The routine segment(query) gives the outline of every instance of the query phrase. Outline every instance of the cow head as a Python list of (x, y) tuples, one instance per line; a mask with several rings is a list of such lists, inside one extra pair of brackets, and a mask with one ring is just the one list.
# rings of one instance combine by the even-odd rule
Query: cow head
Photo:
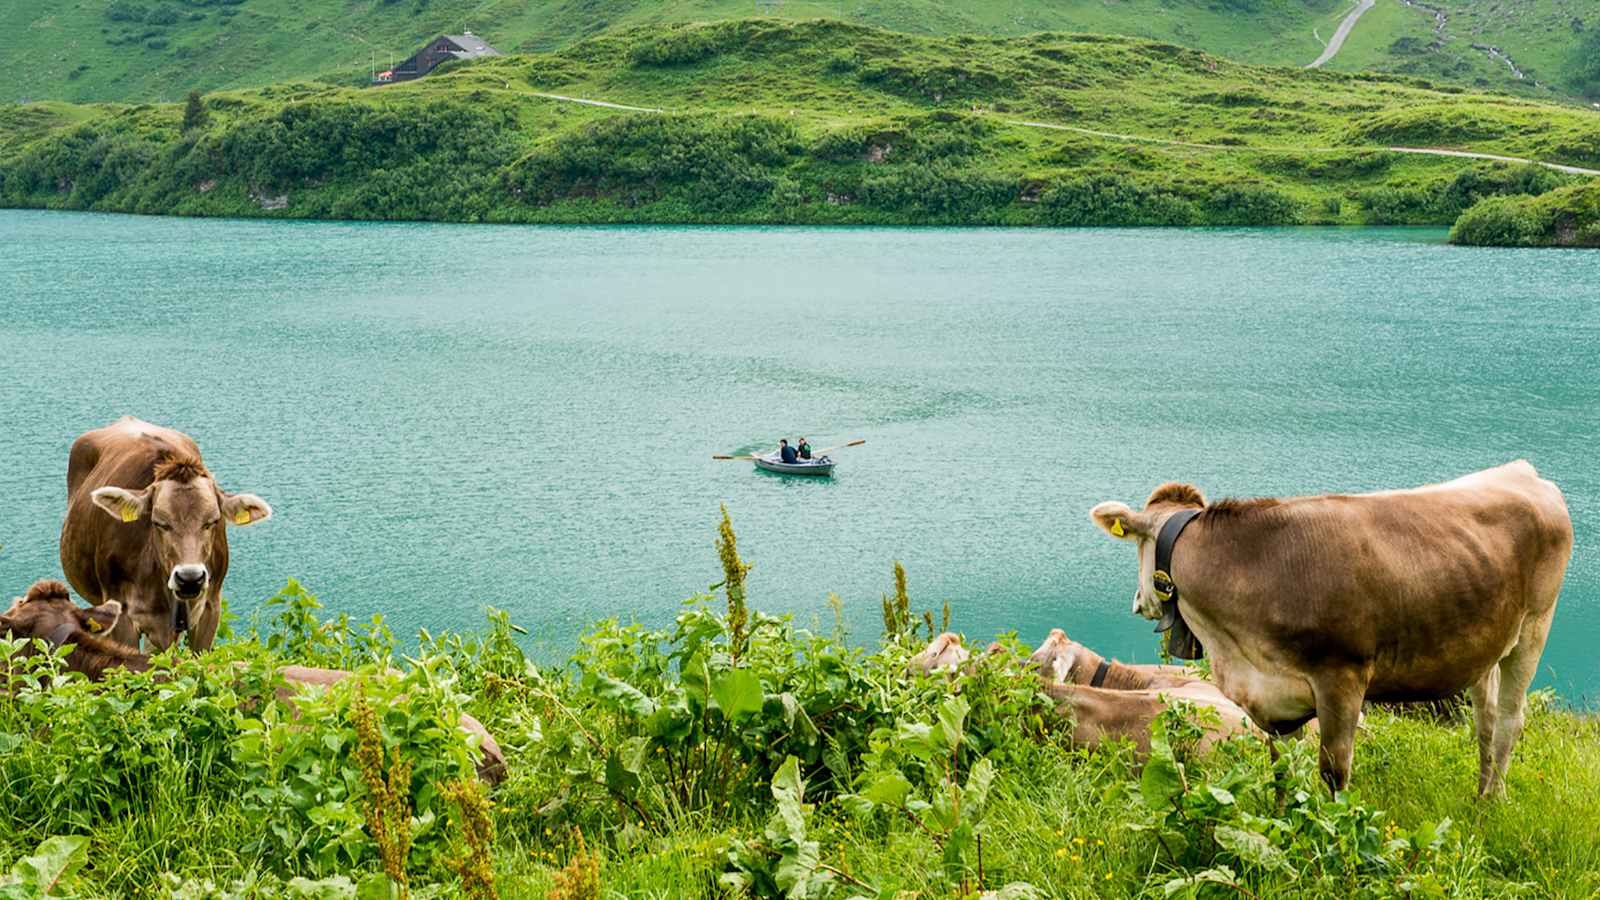
[(80, 608), (71, 599), (66, 584), (55, 580), (41, 580), (30, 587), (26, 595), (15, 599), (11, 605), (0, 617), (0, 636), (8, 633), (15, 638), (36, 638), (63, 644), (77, 631), (99, 634), (108, 633), (116, 624), (122, 613), (122, 605), (115, 600), (90, 608)]
[(168, 454), (155, 465), (153, 482), (140, 492), (117, 487), (102, 487), (92, 493), (94, 504), (129, 527), (149, 526), (151, 547), (159, 570), (166, 574), (166, 587), (176, 604), (202, 603), (213, 577), (210, 565), (226, 525), (245, 526), (271, 517), (271, 507), (254, 494), (227, 494), (220, 489), (198, 458)]
[(1161, 599), (1155, 592), (1153, 576), (1155, 569), (1155, 539), (1163, 523), (1172, 513), (1184, 508), (1203, 508), (1206, 504), (1205, 498), (1194, 485), (1169, 481), (1157, 488), (1148, 498), (1142, 511), (1136, 512), (1125, 504), (1114, 501), (1101, 502), (1090, 511), (1090, 518), (1100, 527), (1113, 537), (1134, 543), (1137, 547), (1140, 567), (1138, 585), (1134, 596), (1133, 612), (1149, 619), (1159, 619), (1162, 615)]
[(1052, 630), (1048, 636), (1027, 660), (1028, 665), (1038, 667), (1041, 677), (1052, 683), (1070, 683), (1070, 675), (1084, 649), (1081, 644), (1071, 640), (1062, 629), (1057, 628)]

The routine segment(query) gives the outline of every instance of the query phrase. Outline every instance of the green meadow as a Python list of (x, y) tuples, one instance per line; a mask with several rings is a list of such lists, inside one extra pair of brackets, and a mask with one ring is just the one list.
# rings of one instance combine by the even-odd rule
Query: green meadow
[[(9, 64), (0, 99), (176, 101), (188, 90), (235, 89), (303, 79), (353, 84), (403, 58), (437, 34), (472, 30), (506, 53), (560, 50), (592, 36), (640, 27), (738, 19), (757, 14), (798, 21), (824, 17), (911, 34), (1017, 36), (1048, 30), (1117, 34), (1175, 43), (1250, 63), (1291, 67), (1309, 64), (1353, 4), (1342, 0), (870, 0), (380, 0), (77, 0), (59, 4), (14, 3), (0, 9), (0, 54)], [(1335, 70), (1406, 73), (1553, 100), (1600, 91), (1589, 65), (1600, 18), (1580, 0), (1435, 0), (1426, 4), (1447, 14), (1446, 26), (1438, 30), (1433, 12), (1395, 0), (1380, 0), (1329, 67)], [(1509, 53), (1527, 77), (1522, 78), (1472, 44), (1494, 45)]]
[[(591, 38), (563, 50), (456, 64), (421, 81), (375, 88), (300, 82), (207, 94), (186, 117), (184, 104), (29, 104), (0, 111), (0, 201), (9, 206), (167, 214), (511, 222), (830, 223), (1010, 225), (1116, 225), (1449, 224), (1486, 196), (1541, 194), (1579, 179), (1543, 168), (1388, 152), (1387, 146), (1446, 147), (1600, 168), (1600, 116), (1578, 108), (1474, 92), (1417, 79), (1249, 66), (1174, 44), (1096, 35), (1046, 33), (1014, 38), (919, 37), (837, 22), (760, 19), (637, 29)], [(549, 95), (593, 99), (660, 112), (607, 108), (562, 101)]]
[[(294, 581), (248, 621), (229, 617), (217, 649), (200, 657), (168, 653), (146, 674), (117, 673), (98, 686), (58, 675), (57, 653), (21, 659), (19, 642), (2, 645), (10, 690), (0, 693), (0, 771), (9, 799), (0, 810), (0, 894), (9, 897), (343, 898), (860, 897), (1591, 897), (1600, 887), (1600, 852), (1591, 830), (1600, 810), (1600, 722), (1536, 694), (1503, 799), (1475, 800), (1476, 746), (1465, 710), (1423, 713), (1370, 709), (1359, 736), (1352, 789), (1330, 798), (1318, 778), (1314, 742), (1291, 741), (1275, 763), (1260, 738), (1238, 738), (1203, 756), (1194, 751), (1199, 713), (1177, 706), (1154, 725), (1150, 760), (1141, 764), (1128, 744), (1073, 750), (1067, 723), (1029, 677), (988, 665), (955, 675), (908, 675), (906, 662), (939, 626), (960, 627), (960, 609), (922, 611), (898, 566), (886, 572), (882, 635), (847, 635), (835, 620), (803, 623), (757, 610), (730, 525), (719, 537), (724, 569), (714, 593), (687, 599), (673, 625), (656, 631), (615, 619), (594, 624), (560, 665), (534, 665), (520, 650), (515, 622), (493, 609), (480, 633), (421, 634), (403, 649), (379, 617), (363, 623), (330, 612)], [(509, 776), (493, 790), (479, 784), (457, 718), (463, 710), (483, 721), (504, 749)], [(359, 676), (300, 697), (293, 708), (274, 698), (275, 667), (289, 662), (355, 670)]]

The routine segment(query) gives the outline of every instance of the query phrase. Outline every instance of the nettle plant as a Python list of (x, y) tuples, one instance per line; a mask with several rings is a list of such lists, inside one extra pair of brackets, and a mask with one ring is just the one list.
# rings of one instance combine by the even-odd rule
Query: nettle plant
[(539, 769), (565, 771), (558, 795), (538, 803), (542, 813), (554, 816), (587, 799), (606, 798), (629, 810), (644, 827), (659, 828), (698, 811), (725, 812), (736, 805), (760, 803), (759, 795), (788, 756), (807, 770), (832, 779), (832, 769), (863, 748), (869, 731), (888, 719), (899, 686), (871, 679), (881, 667), (863, 665), (863, 652), (794, 627), (790, 620), (751, 612), (738, 642), (729, 623), (704, 596), (687, 603), (670, 632), (606, 621), (584, 636), (575, 659), (575, 688), (547, 681), (531, 689), (542, 706), (533, 730), (554, 736), (533, 746)]
[(1182, 875), (1156, 875), (1166, 896), (1257, 896), (1276, 887), (1357, 897), (1445, 896), (1464, 870), (1476, 869), (1485, 862), (1480, 846), (1456, 843), (1456, 857), (1448, 862), (1443, 854), (1453, 827), (1449, 819), (1405, 829), (1390, 821), (1386, 813), (1364, 805), (1345, 792), (1330, 800), (1318, 781), (1315, 742), (1296, 741), (1285, 744), (1266, 779), (1259, 764), (1266, 751), (1259, 739), (1241, 739), (1221, 744), (1207, 760), (1204, 773), (1184, 759), (1199, 737), (1198, 713), (1186, 704), (1173, 704), (1151, 727), (1151, 752), (1129, 799), (1142, 812), (1131, 828), (1153, 836), (1159, 867)]
[[(382, 842), (400, 840), (400, 869), (442, 872), (454, 845), (447, 824), (450, 803), (441, 786), (476, 777), (472, 752), (457, 725), (463, 699), (447, 666), (441, 660), (421, 659), (404, 675), (370, 666), (331, 686), (301, 692), (292, 707), (271, 703), (241, 722), (231, 752), (246, 785), (241, 801), (246, 816), (258, 826), (259, 839), (248, 849), (320, 875), (359, 870), (380, 859), (391, 864), (395, 851)], [(374, 834), (367, 825), (374, 798), (392, 812), (400, 809), (397, 834)], [(362, 754), (358, 731), (363, 724), (374, 725), (383, 745)], [(393, 770), (405, 772), (402, 784), (392, 785)], [(387, 784), (396, 797), (379, 797)]]

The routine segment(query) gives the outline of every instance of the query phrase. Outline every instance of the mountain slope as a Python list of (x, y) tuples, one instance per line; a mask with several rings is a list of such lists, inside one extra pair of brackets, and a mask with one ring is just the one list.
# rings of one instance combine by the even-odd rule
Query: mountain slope
[[(372, 90), (292, 83), (207, 97), (204, 122), (183, 123), (183, 106), (34, 104), (0, 110), (0, 199), (5, 205), (155, 213), (546, 222), (781, 222), (1057, 225), (1371, 223), (1448, 224), (1484, 196), (1544, 193), (1582, 178), (1541, 168), (1397, 153), (1385, 146), (1449, 147), (1600, 168), (1600, 116), (1568, 107), (1436, 89), (1410, 79), (1244, 66), (1171, 44), (1105, 36), (1045, 34), (1013, 39), (925, 38), (827, 21), (746, 20), (703, 25), (636, 28), (591, 39), (554, 53), (485, 59), (453, 66), (427, 79)], [(571, 103), (554, 95), (667, 111), (650, 113)]]
[[(376, 67), (384, 69), (436, 34), (474, 30), (504, 52), (558, 49), (597, 33), (642, 25), (737, 19), (757, 8), (790, 19), (829, 17), (916, 34), (1020, 35), (1044, 30), (1125, 34), (1181, 44), (1254, 64), (1297, 66), (1311, 62), (1352, 5), (1344, 0), (789, 0), (764, 4), (743, 0), (72, 0), (58, 4), (19, 0), (0, 6), (0, 58), (7, 60), (7, 78), (0, 81), (0, 99), (174, 100), (190, 89), (215, 90), (315, 78), (357, 85)], [(1476, 39), (1497, 42), (1549, 84), (1545, 96), (1566, 90), (1566, 67), (1580, 37), (1572, 23), (1592, 19), (1586, 27), (1600, 29), (1600, 14), (1576, 10), (1585, 0), (1533, 0), (1512, 4), (1491, 0), (1427, 0), (1447, 12), (1449, 24), (1436, 41), (1433, 14), (1399, 0), (1379, 0), (1329, 68), (1404, 71), (1491, 88), (1541, 94), (1530, 79), (1516, 79), (1509, 68), (1468, 45)]]

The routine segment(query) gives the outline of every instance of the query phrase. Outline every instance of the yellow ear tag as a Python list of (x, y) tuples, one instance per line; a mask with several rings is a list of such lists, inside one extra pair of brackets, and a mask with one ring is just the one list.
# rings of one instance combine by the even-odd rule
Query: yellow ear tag
[(235, 524), (242, 526), (250, 524), (251, 518), (251, 514), (247, 508), (242, 507), (235, 513), (234, 520)]
[(1121, 519), (1114, 519), (1114, 523), (1110, 531), (1114, 536), (1121, 537), (1125, 536), (1125, 531), (1120, 520)]
[(102, 627), (100, 623), (97, 619), (90, 617), (87, 621), (88, 628), (90, 632), (94, 632), (96, 633), (100, 631)]
[(139, 517), (139, 511), (136, 505), (132, 503), (124, 503), (121, 508), (120, 515), (122, 522), (129, 523), (136, 521)]

